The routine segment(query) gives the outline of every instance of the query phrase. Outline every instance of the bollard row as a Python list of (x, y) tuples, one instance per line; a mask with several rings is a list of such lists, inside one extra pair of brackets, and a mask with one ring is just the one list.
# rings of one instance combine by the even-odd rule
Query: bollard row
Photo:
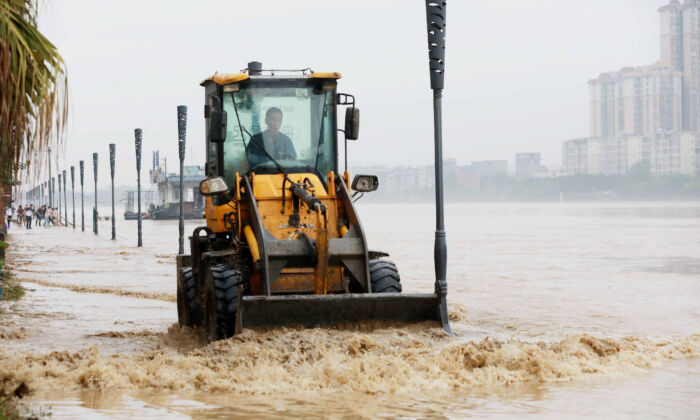
[[(68, 210), (67, 181), (68, 175), (66, 170), (58, 171), (56, 177), (52, 176), (51, 155), (51, 148), (47, 148), (49, 159), (48, 165), (49, 173), (48, 179), (26, 193), (25, 198), (27, 202), (32, 201), (47, 202), (52, 209), (57, 199), (59, 217), (59, 221), (65, 221), (65, 227), (69, 226)], [(185, 153), (187, 114), (187, 107), (180, 104), (177, 108), (178, 153), (180, 168), (179, 239), (179, 254), (184, 254), (184, 184), (183, 177)], [(141, 165), (143, 138), (143, 130), (137, 127), (134, 131), (137, 177), (137, 192), (138, 202), (137, 211), (138, 229), (137, 246), (142, 247), (141, 174)], [(115, 166), (116, 144), (109, 143), (109, 152), (111, 187), (111, 203), (112, 209), (111, 240), (116, 240), (115, 184)], [(98, 152), (92, 154), (94, 186), (94, 205), (92, 211), (92, 225), (94, 234), (98, 235), (99, 231), (98, 222), (99, 221), (97, 184), (98, 180)], [(85, 205), (84, 198), (85, 162), (81, 159), (78, 164), (80, 188), (80, 211), (81, 231), (85, 232)], [(76, 230), (76, 209), (75, 196), (76, 170), (75, 166), (70, 166), (70, 172), (72, 196), (72, 225)], [(58, 195), (56, 195), (56, 181), (58, 181)]]

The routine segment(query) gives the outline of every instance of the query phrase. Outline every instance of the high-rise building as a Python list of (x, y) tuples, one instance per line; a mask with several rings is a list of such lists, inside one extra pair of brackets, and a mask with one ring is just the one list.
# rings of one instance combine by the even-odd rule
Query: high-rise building
[(700, 0), (685, 0), (682, 6), (679, 0), (671, 0), (668, 4), (658, 9), (660, 20), (660, 60), (654, 65), (635, 67), (626, 67), (617, 72), (604, 73), (589, 82), (590, 88), (590, 135), (598, 137), (614, 136), (622, 134), (654, 136), (658, 131), (677, 130), (693, 131), (700, 130)]
[(654, 65), (637, 67), (626, 67), (617, 72), (603, 73), (596, 79), (589, 81), (590, 95), (590, 135), (596, 137), (604, 137), (622, 135), (651, 135), (660, 130), (680, 130), (682, 126), (682, 73), (667, 65), (658, 64)]
[(700, 130), (700, 0), (685, 0), (682, 9), (682, 28), (683, 88), (684, 130)]
[(683, 77), (682, 88), (682, 128), (687, 131), (700, 130), (700, 0), (685, 0), (682, 6), (678, 0), (671, 0), (669, 4), (658, 9), (660, 16), (660, 49), (661, 55), (660, 64), (665, 65), (682, 72)]
[(668, 4), (658, 9), (660, 20), (660, 60), (652, 65), (636, 67), (626, 67), (616, 72), (604, 73), (589, 82), (590, 94), (590, 137), (570, 140), (563, 144), (563, 157), (565, 172), (571, 174), (583, 173), (592, 174), (623, 174), (637, 162), (648, 162), (653, 173), (659, 175), (683, 174), (688, 175), (700, 174), (700, 0), (671, 0)]
[(669, 4), (658, 9), (660, 16), (660, 51), (661, 55), (660, 64), (670, 67), (678, 71), (683, 71), (683, 43), (682, 6), (679, 0), (671, 0)]

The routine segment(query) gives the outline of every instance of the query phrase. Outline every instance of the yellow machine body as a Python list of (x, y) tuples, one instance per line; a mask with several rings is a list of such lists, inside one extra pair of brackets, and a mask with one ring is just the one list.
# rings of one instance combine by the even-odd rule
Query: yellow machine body
[[(332, 171), (328, 176), (328, 191), (316, 174), (302, 173), (289, 174), (289, 179), (297, 184), (306, 180), (313, 185), (312, 192), (326, 206), (326, 215), (321, 215), (299, 203), (301, 210), (297, 209), (300, 219), (296, 226), (290, 225), (289, 221), (290, 215), (294, 214), (294, 204), (295, 198), (289, 188), (284, 188), (285, 178), (283, 174), (252, 174), (252, 187), (263, 228), (279, 240), (295, 240), (302, 234), (314, 242), (319, 253), (327, 252), (329, 239), (342, 238), (350, 227), (338, 222), (340, 218), (347, 220), (344, 207), (334, 192), (338, 177)], [(319, 260), (315, 267), (285, 267), (278, 278), (272, 280), (270, 286), (270, 294), (307, 293), (323, 294), (348, 292), (343, 278), (344, 272), (343, 267), (317, 267), (324, 262)], [(245, 238), (254, 263), (260, 260), (259, 244), (251, 227), (251, 212), (248, 203), (244, 200), (240, 174), (235, 174), (237, 194), (230, 201), (222, 205), (215, 205), (213, 199), (208, 197), (206, 201), (205, 215), (209, 229), (216, 234), (230, 231), (232, 226), (236, 226), (238, 237)], [(254, 272), (251, 279), (252, 294), (262, 294), (263, 290), (260, 273)], [(340, 179), (349, 190), (349, 174)]]

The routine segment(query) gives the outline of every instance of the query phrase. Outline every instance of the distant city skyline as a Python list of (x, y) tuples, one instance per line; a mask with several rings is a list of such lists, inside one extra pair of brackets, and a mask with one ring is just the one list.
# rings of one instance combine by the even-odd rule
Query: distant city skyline
[(598, 78), (590, 80), (590, 130), (589, 137), (572, 139), (564, 142), (562, 151), (564, 172), (568, 174), (594, 174), (617, 175), (624, 174), (633, 166), (642, 162), (647, 163), (654, 175), (700, 175), (700, 0), (671, 0), (668, 4), (658, 8), (660, 33), (659, 44), (660, 57), (654, 64), (639, 66), (627, 66), (618, 71), (601, 73)]
[[(133, 128), (143, 128), (144, 157), (156, 149), (172, 162), (177, 162), (175, 108), (179, 104), (189, 105), (186, 164), (203, 164), (203, 95), (198, 81), (214, 72), (236, 72), (252, 59), (261, 60), (266, 68), (309, 67), (342, 72), (341, 91), (355, 94), (363, 114), (359, 141), (348, 144), (350, 167), (367, 164), (424, 165), (433, 161), (431, 99), (428, 86), (423, 7), (409, 7), (397, 0), (382, 2), (324, 3), (302, 0), (296, 5), (281, 1), (239, 5), (224, 1), (213, 1), (197, 4), (181, 1), (125, 1), (118, 3), (57, 0), (45, 5), (39, 20), (40, 29), (59, 48), (67, 64), (71, 91), (71, 109), (65, 150), (54, 155), (54, 169), (77, 165), (82, 158), (89, 168), (93, 151), (100, 154), (98, 184), (109, 183), (108, 142), (117, 143), (116, 184), (135, 185)], [(506, 160), (514, 170), (516, 152), (540, 152), (542, 165), (561, 165), (561, 140), (588, 134), (587, 81), (605, 69), (619, 68), (629, 63), (653, 61), (658, 55), (659, 26), (656, 9), (664, 3), (658, 0), (592, 0), (584, 3), (504, 0), (499, 2), (451, 2), (447, 36), (447, 61), (444, 106), (444, 154), (463, 164), (486, 160)], [(334, 23), (341, 14), (347, 22), (361, 22), (373, 31), (357, 31), (352, 39), (341, 35)], [(222, 49), (222, 39), (247, 37), (253, 31), (259, 35), (231, 50)], [(315, 25), (297, 25), (302, 17)], [(318, 37), (318, 31), (339, 36)], [(214, 9), (221, 11), (214, 16), (207, 11)]]

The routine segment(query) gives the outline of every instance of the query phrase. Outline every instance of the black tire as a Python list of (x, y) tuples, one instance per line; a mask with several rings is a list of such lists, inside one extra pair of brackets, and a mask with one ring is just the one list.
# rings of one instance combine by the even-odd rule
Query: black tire
[(245, 286), (249, 279), (246, 270), (240, 269), (230, 264), (216, 264), (206, 269), (205, 290), (205, 328), (208, 342), (224, 339), (233, 336), (236, 332), (236, 318), (239, 302)]
[(374, 293), (400, 293), (402, 289), (400, 278), (397, 267), (392, 261), (384, 259), (369, 260), (370, 279), (372, 291)]
[(179, 325), (182, 326), (194, 327), (201, 326), (202, 322), (201, 309), (196, 297), (196, 284), (191, 267), (182, 267), (178, 277), (177, 288), (177, 304)]

